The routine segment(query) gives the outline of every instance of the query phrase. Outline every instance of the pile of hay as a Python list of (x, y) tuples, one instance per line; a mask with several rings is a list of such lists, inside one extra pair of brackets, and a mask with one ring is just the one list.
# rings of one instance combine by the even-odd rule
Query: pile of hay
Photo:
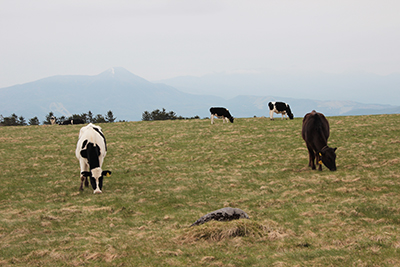
[(192, 243), (200, 240), (219, 241), (226, 239), (238, 237), (248, 237), (272, 240), (281, 239), (289, 235), (286, 230), (278, 226), (276, 222), (270, 221), (265, 224), (261, 224), (257, 222), (249, 220), (236, 220), (228, 222), (211, 221), (206, 224), (201, 225), (197, 227), (193, 227), (183, 230), (182, 234), (178, 236), (176, 240), (180, 243)]

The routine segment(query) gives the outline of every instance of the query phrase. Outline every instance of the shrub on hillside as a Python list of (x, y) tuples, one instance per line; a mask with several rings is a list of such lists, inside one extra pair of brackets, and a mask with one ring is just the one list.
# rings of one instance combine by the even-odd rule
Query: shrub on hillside
[(14, 113), (8, 117), (2, 117), (4, 116), (0, 115), (0, 125), (3, 126), (22, 126), (27, 125), (25, 118), (22, 116), (19, 117)]
[(115, 122), (116, 118), (111, 110), (109, 110), (105, 116), (104, 116), (100, 114), (95, 115), (90, 111), (88, 111), (88, 113), (77, 114), (73, 114), (73, 115), (68, 117), (62, 116), (57, 118), (54, 114), (53, 112), (49, 112), (49, 113), (45, 118), (44, 124), (51, 124), (51, 118), (54, 117), (55, 119), (56, 124), (62, 123), (63, 121), (75, 119), (79, 119), (83, 120), (84, 123), (110, 123)]
[(162, 108), (162, 110), (157, 109), (152, 111), (153, 112), (144, 111), (142, 114), (142, 121), (148, 121), (163, 120), (167, 120), (186, 119), (198, 119), (201, 117), (197, 116), (186, 118), (181, 116), (177, 116), (177, 114), (176, 113), (172, 111), (168, 112), (164, 109), (166, 108)]

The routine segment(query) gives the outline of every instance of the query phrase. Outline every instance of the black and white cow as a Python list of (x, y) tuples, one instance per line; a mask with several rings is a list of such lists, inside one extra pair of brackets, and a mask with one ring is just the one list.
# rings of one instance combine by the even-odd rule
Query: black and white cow
[(221, 107), (212, 107), (210, 108), (211, 118), (211, 124), (215, 123), (214, 122), (214, 117), (221, 118), (223, 119), (223, 123), (225, 123), (225, 119), (227, 123), (228, 121), (228, 120), (232, 123), (234, 122), (234, 118), (231, 115), (228, 109)]
[(78, 124), (82, 124), (86, 123), (82, 120), (84, 119), (77, 118), (79, 119), (64, 120), (64, 121), (59, 124), (62, 125), (70, 125)]
[(56, 123), (56, 118), (53, 116), (51, 116), (50, 121), (51, 125), (55, 125)]
[(294, 117), (291, 111), (290, 107), (287, 103), (281, 102), (269, 102), (268, 105), (269, 107), (270, 119), (273, 120), (273, 113), (282, 114), (282, 121), (284, 117), (284, 115), (286, 115), (286, 120), (288, 115), (291, 120)]
[(102, 167), (103, 161), (107, 151), (106, 140), (101, 128), (91, 123), (88, 124), (88, 125), (80, 129), (79, 138), (77, 144), (76, 152), (76, 156), (80, 162), (81, 174), (81, 183), (80, 190), (83, 190), (83, 182), (85, 182), (85, 186), (88, 187), (88, 177), (90, 177), (90, 182), (95, 193), (102, 193), (103, 176), (110, 176), (111, 171), (103, 171), (101, 167)]

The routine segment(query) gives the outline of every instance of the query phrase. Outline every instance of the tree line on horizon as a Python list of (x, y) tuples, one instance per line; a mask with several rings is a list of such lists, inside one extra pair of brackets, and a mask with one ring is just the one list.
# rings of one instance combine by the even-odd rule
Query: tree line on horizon
[(167, 112), (165, 108), (162, 108), (162, 110), (157, 109), (152, 111), (153, 112), (144, 111), (142, 114), (142, 121), (146, 121), (165, 120), (175, 120), (194, 119), (200, 119), (200, 117), (196, 115), (196, 116), (188, 118), (189, 117), (185, 117), (179, 116), (173, 111), (171, 111)]
[[(56, 124), (60, 124), (64, 121), (80, 119), (85, 123), (110, 123), (115, 122), (116, 118), (110, 109), (104, 116), (100, 114), (94, 115), (90, 110), (86, 113), (78, 114), (73, 114), (72, 116), (66, 117), (67, 116), (56, 117), (53, 112), (49, 112), (45, 117), (45, 119), (42, 124), (45, 125), (51, 125), (51, 119), (54, 118)], [(37, 116), (34, 117), (28, 120), (28, 123), (23, 116), (18, 116), (14, 113), (8, 117), (4, 117), (0, 114), (0, 126), (17, 126), (36, 125), (40, 125), (40, 122)]]
[[(53, 112), (49, 112), (45, 117), (45, 119), (42, 124), (45, 125), (51, 125), (51, 119), (54, 118), (56, 124), (60, 124), (65, 121), (79, 119), (86, 123), (112, 123), (116, 121), (116, 118), (110, 109), (104, 116), (100, 114), (94, 115), (90, 110), (86, 113), (78, 114), (73, 114), (72, 116), (66, 117), (67, 116), (56, 117)], [(178, 116), (174, 111), (167, 112), (165, 108), (162, 108), (162, 110), (156, 109), (151, 112), (145, 110), (142, 114), (142, 121), (169, 120), (199, 119), (199, 116), (187, 117)], [(40, 125), (40, 122), (37, 116), (32, 118), (27, 121), (23, 116), (18, 116), (14, 113), (7, 117), (0, 116), (0, 126), (19, 126), (36, 125)]]

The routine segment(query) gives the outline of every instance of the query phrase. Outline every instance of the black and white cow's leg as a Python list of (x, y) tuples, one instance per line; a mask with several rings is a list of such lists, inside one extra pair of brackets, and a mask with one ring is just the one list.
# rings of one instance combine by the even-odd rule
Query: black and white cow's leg
[(83, 185), (84, 183), (86, 188), (87, 187), (89, 186), (89, 180), (91, 176), (91, 172), (89, 171), (82, 171), (80, 177), (81, 177), (81, 181), (80, 190), (84, 190)]
[(85, 180), (86, 177), (85, 176), (81, 174), (81, 184), (79, 190), (83, 191), (84, 189), (83, 188), (83, 184)]
[(211, 114), (211, 124), (214, 124), (214, 116), (215, 115)]
[(90, 171), (88, 163), (86, 158), (82, 158), (78, 161), (80, 161), (80, 165), (81, 169), (80, 175), (81, 181), (80, 190), (83, 190), (83, 185), (84, 183), (87, 188), (88, 186), (88, 176), (90, 176)]
[(85, 171), (85, 173), (81, 173), (81, 184), (79, 189), (82, 190), (84, 190), (83, 185), (84, 183), (86, 188), (87, 186), (88, 188), (89, 183), (88, 181), (88, 177), (86, 173)]
[(274, 111), (272, 110), (269, 111), (270, 115), (270, 120), (274, 120), (273, 117), (273, 115)]

